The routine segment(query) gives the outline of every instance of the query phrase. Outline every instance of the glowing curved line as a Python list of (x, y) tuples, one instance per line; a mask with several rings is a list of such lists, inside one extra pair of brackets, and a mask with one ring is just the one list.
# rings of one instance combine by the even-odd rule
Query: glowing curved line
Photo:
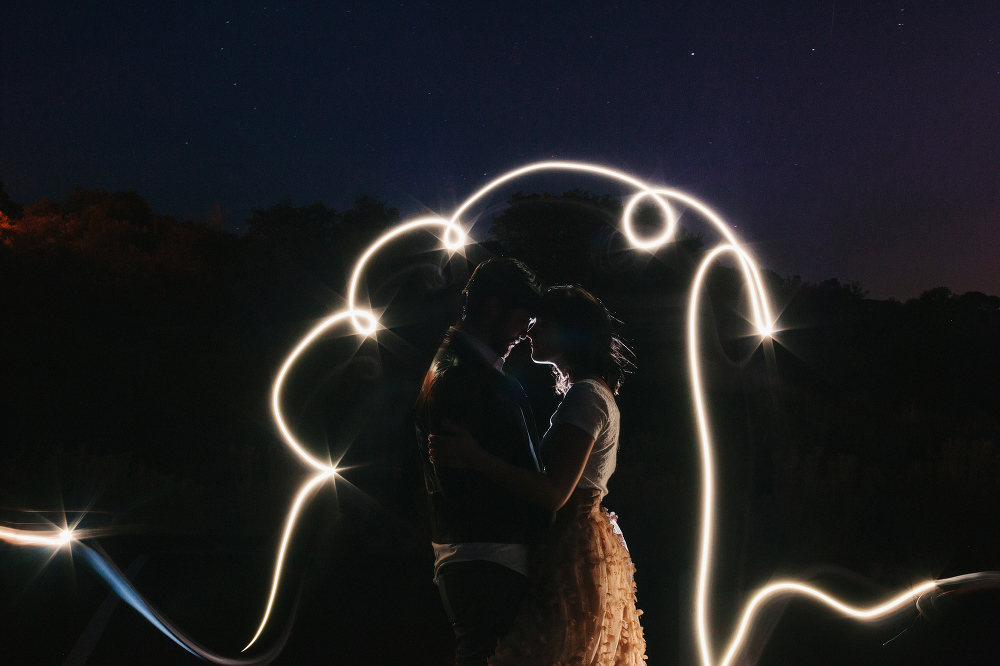
[(291, 625), (287, 626), (285, 632), (267, 652), (248, 658), (236, 658), (226, 657), (204, 647), (190, 637), (149, 603), (107, 556), (98, 544), (92, 548), (77, 541), (75, 551), (81, 553), (94, 570), (119, 597), (144, 617), (156, 628), (173, 641), (186, 650), (203, 659), (222, 666), (262, 666), (271, 662), (280, 654), (289, 637)]
[[(449, 220), (438, 217), (423, 218), (398, 225), (383, 234), (368, 247), (356, 264), (348, 287), (347, 308), (329, 315), (304, 336), (285, 360), (273, 383), (271, 410), (283, 440), (303, 462), (319, 471), (301, 486), (287, 516), (275, 564), (268, 601), (258, 630), (244, 651), (257, 642), (269, 620), (281, 579), (286, 553), (299, 516), (310, 495), (324, 482), (336, 479), (337, 467), (315, 458), (294, 436), (283, 418), (280, 400), (285, 377), (303, 352), (323, 333), (349, 317), (357, 333), (368, 336), (377, 330), (379, 322), (372, 311), (357, 308), (357, 288), (366, 263), (389, 241), (407, 232), (427, 226), (444, 227), (443, 247), (450, 252), (460, 249), (468, 239), (460, 223), (461, 216), (488, 193), (519, 176), (543, 170), (581, 171), (607, 177), (632, 185), (637, 191), (628, 201), (622, 214), (622, 230), (634, 247), (654, 251), (673, 238), (678, 218), (669, 200), (676, 200), (699, 212), (727, 241), (709, 252), (699, 266), (691, 290), (687, 326), (690, 379), (697, 422), (702, 465), (702, 514), (695, 622), (702, 666), (713, 666), (708, 625), (708, 600), (714, 531), (715, 488), (713, 446), (703, 392), (698, 347), (698, 303), (704, 278), (711, 263), (723, 253), (734, 253), (746, 280), (754, 325), (762, 336), (771, 336), (775, 325), (764, 284), (756, 265), (725, 222), (707, 206), (683, 192), (654, 187), (620, 171), (587, 163), (555, 161), (534, 163), (509, 172), (489, 182), (462, 203)], [(797, 594), (812, 598), (848, 616), (864, 620), (886, 615), (939, 586), (994, 585), (1000, 580), (1000, 574), (983, 572), (939, 581), (927, 581), (879, 605), (864, 609), (846, 604), (812, 586), (793, 581), (776, 582), (757, 591), (746, 606), (719, 666), (728, 666), (742, 647), (758, 609), (771, 598), (785, 594)], [(632, 215), (640, 199), (650, 195), (665, 214), (665, 231), (651, 239), (638, 238), (632, 227)], [(0, 527), (0, 539), (20, 545), (61, 546), (77, 538), (71, 530), (22, 530)], [(150, 612), (160, 623), (156, 626), (187, 648), (198, 647), (150, 607)], [(260, 659), (252, 661), (229, 660), (205, 651), (197, 654), (218, 663), (264, 663)], [(119, 594), (140, 597), (131, 587), (119, 581), (117, 585), (129, 588)], [(114, 569), (112, 564), (94, 564), (101, 571)], [(261, 659), (272, 659), (277, 651)]]
[[(323, 320), (304, 337), (286, 359), (275, 379), (272, 390), (272, 414), (284, 440), (297, 456), (308, 464), (323, 472), (336, 472), (334, 467), (319, 460), (306, 451), (304, 447), (297, 441), (285, 422), (280, 405), (281, 392), (287, 373), (304, 350), (319, 336), (331, 327), (346, 318), (351, 317), (358, 332), (366, 335), (375, 330), (377, 326), (377, 321), (371, 313), (366, 311), (359, 311), (352, 308), (348, 310), (338, 312)], [(357, 321), (358, 315), (369, 320), (369, 327), (362, 327)]]
[(534, 163), (509, 172), (500, 176), (483, 187), (463, 202), (453, 215), (451, 221), (457, 223), (465, 211), (481, 198), (504, 183), (525, 174), (542, 170), (560, 170), (581, 171), (610, 177), (632, 185), (641, 190), (650, 190), (649, 186), (634, 177), (619, 171), (608, 168), (586, 163), (557, 161)]
[(329, 471), (318, 474), (305, 484), (298, 493), (286, 520), (285, 528), (279, 550), (272, 581), (272, 585), (265, 612), (256, 634), (242, 651), (245, 651), (255, 643), (263, 631), (269, 618), (278, 589), (283, 565), (288, 545), (300, 511), (307, 497), (318, 485), (333, 478), (335, 471), (332, 467)]
[(356, 332), (368, 336), (378, 329), (378, 320), (370, 310), (360, 310), (355, 307), (358, 283), (368, 260), (388, 242), (405, 233), (427, 226), (442, 226), (445, 231), (443, 241), (445, 249), (452, 251), (459, 249), (465, 244), (466, 236), (460, 225), (440, 218), (424, 218), (401, 224), (387, 231), (369, 246), (355, 265), (348, 289), (348, 308), (334, 313), (323, 320), (304, 336), (285, 360), (275, 379), (272, 390), (272, 414), (284, 441), (301, 460), (320, 472), (304, 484), (298, 493), (286, 520), (285, 529), (276, 559), (269, 598), (258, 630), (243, 651), (247, 650), (258, 640), (268, 622), (279, 587), (287, 547), (300, 511), (307, 497), (322, 482), (334, 480), (337, 472), (336, 466), (322, 462), (307, 451), (288, 428), (281, 409), (281, 394), (287, 374), (304, 351), (322, 334), (336, 324), (349, 317)]
[[(671, 239), (675, 231), (677, 223), (677, 217), (672, 207), (656, 191), (644, 190), (637, 193), (630, 198), (623, 212), (622, 219), (623, 232), (635, 247), (654, 251)], [(636, 236), (631, 224), (632, 214), (639, 201), (646, 196), (651, 196), (663, 210), (667, 223), (661, 235), (648, 240), (643, 240)]]
[[(711, 642), (708, 624), (708, 601), (714, 532), (715, 478), (713, 448), (708, 416), (703, 394), (698, 337), (699, 305), (704, 278), (710, 266), (721, 254), (729, 252), (736, 254), (741, 261), (751, 294), (759, 290), (760, 303), (766, 304), (758, 273), (752, 270), (753, 263), (740, 247), (729, 243), (715, 247), (701, 262), (693, 282), (689, 304), (687, 329), (690, 378), (698, 427), (702, 467), (702, 512), (695, 622), (701, 660), (705, 666), (712, 666)], [(719, 666), (728, 666), (742, 645), (757, 608), (768, 599), (781, 593), (798, 593), (823, 602), (844, 614), (859, 619), (869, 619), (889, 613), (938, 585), (929, 580), (883, 604), (863, 611), (848, 605), (813, 587), (792, 581), (786, 581), (768, 585), (757, 592), (744, 611), (742, 619)], [(762, 329), (762, 324), (771, 330), (767, 321), (756, 324)]]
[(727, 224), (711, 209), (699, 201), (679, 191), (667, 189), (657, 189), (653, 192), (673, 198), (683, 202), (700, 213), (722, 234), (729, 244), (738, 249), (737, 257), (745, 274), (750, 278), (749, 290), (755, 326), (762, 335), (768, 335), (772, 334), (774, 321), (771, 314), (765, 289), (757, 267), (748, 254), (741, 246)]
[(809, 597), (821, 602), (847, 616), (862, 620), (868, 620), (893, 612), (909, 602), (914, 601), (926, 592), (939, 586), (937, 581), (928, 581), (881, 604), (866, 610), (845, 604), (813, 587), (790, 581), (770, 584), (757, 592), (747, 606), (737, 630), (720, 664), (724, 666), (729, 664), (735, 656), (748, 630), (751, 621), (757, 610), (768, 598), (784, 593), (793, 593)]
[(714, 512), (715, 480), (714, 463), (708, 419), (702, 394), (698, 339), (698, 305), (702, 282), (709, 267), (716, 257), (725, 252), (732, 252), (742, 257), (743, 253), (737, 246), (728, 244), (716, 247), (702, 261), (694, 279), (688, 309), (688, 347), (691, 384), (697, 418), (702, 464), (702, 498), (701, 538), (696, 598), (696, 625), (703, 664), (710, 665), (709, 638), (707, 625), (709, 573), (714, 532)]
[(464, 230), (454, 222), (435, 217), (420, 219), (399, 225), (388, 231), (373, 243), (369, 247), (358, 261), (353, 272), (348, 289), (348, 309), (352, 312), (351, 317), (357, 331), (366, 335), (375, 332), (378, 323), (371, 317), (369, 326), (362, 326), (358, 321), (354, 313), (355, 307), (357, 286), (364, 267), (368, 260), (384, 245), (391, 240), (405, 233), (424, 226), (433, 225), (443, 226), (445, 230), (444, 244), (447, 250), (456, 250), (464, 245), (466, 237)]

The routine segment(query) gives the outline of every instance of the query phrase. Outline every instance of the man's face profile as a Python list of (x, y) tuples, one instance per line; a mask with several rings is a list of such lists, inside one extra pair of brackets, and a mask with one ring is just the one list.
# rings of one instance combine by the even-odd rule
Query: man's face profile
[(526, 334), (532, 319), (533, 312), (526, 308), (508, 306), (499, 299), (491, 297), (487, 304), (488, 327), (491, 333), (491, 346), (495, 352), (505, 357), (510, 351)]
[(511, 350), (526, 334), (532, 320), (532, 311), (522, 308), (508, 308), (501, 327), (500, 327), (503, 337), (503, 348), (502, 355), (506, 356)]

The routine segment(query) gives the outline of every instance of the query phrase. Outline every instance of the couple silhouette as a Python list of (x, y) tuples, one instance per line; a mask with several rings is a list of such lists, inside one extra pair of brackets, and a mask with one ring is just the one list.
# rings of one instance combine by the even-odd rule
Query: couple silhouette
[[(644, 663), (645, 644), (635, 598), (634, 569), (615, 517), (600, 505), (615, 467), (620, 419), (615, 396), (632, 363), (630, 352), (615, 333), (613, 319), (600, 301), (579, 286), (544, 287), (537, 274), (519, 260), (491, 259), (476, 267), (463, 293), (464, 305), (461, 320), (449, 329), (423, 381), (415, 411), (416, 428), (430, 510), (435, 582), (456, 637), (456, 666), (586, 664), (623, 666)], [(503, 361), (522, 338), (530, 340), (533, 362), (551, 365), (560, 402), (543, 437), (538, 436), (529, 401), (517, 381), (503, 372)]]

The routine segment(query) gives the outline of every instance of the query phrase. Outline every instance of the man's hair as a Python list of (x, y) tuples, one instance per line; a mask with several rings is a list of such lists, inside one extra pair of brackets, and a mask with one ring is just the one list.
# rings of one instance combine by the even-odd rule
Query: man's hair
[(512, 258), (494, 258), (479, 264), (473, 272), (463, 292), (463, 318), (477, 319), (485, 313), (486, 301), (493, 296), (510, 309), (522, 308), (534, 313), (538, 309), (545, 286), (535, 272), (522, 262)]

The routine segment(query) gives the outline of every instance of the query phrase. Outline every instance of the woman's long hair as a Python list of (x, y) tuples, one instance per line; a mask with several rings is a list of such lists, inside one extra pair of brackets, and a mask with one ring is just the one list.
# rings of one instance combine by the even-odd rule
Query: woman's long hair
[(634, 355), (617, 334), (614, 326), (615, 320), (601, 301), (578, 285), (553, 286), (544, 293), (538, 317), (552, 320), (555, 336), (555, 341), (561, 353), (562, 368), (553, 365), (557, 393), (564, 395), (570, 386), (570, 374), (591, 374), (602, 378), (616, 395), (619, 391), (625, 375), (634, 369)]

